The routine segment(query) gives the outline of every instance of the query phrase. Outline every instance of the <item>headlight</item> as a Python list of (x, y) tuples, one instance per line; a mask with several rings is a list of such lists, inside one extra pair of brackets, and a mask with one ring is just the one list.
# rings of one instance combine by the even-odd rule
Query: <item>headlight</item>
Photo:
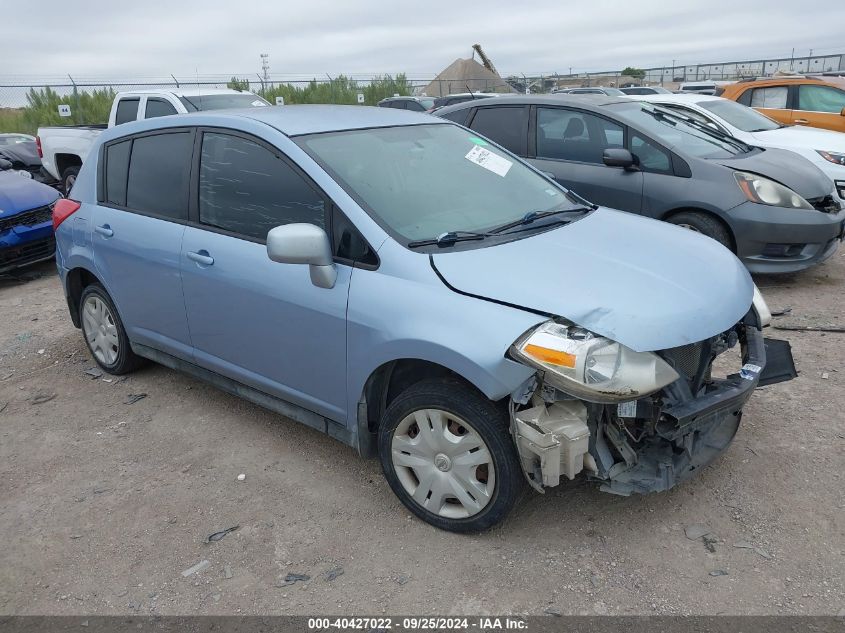
[(817, 150), (817, 153), (820, 155), (826, 160), (830, 162), (841, 166), (845, 166), (845, 153), (829, 152), (827, 151)]
[(761, 204), (790, 208), (813, 210), (815, 209), (802, 197), (790, 189), (770, 179), (749, 172), (735, 172), (734, 174), (739, 187), (750, 201)]
[(601, 403), (613, 403), (632, 400), (649, 395), (678, 379), (678, 373), (661, 358), (650, 352), (636, 352), (621, 344), (597, 335), (578, 327), (547, 321), (516, 341), (510, 351), (512, 357), (518, 361), (545, 372), (545, 381), (569, 394), (587, 401)]

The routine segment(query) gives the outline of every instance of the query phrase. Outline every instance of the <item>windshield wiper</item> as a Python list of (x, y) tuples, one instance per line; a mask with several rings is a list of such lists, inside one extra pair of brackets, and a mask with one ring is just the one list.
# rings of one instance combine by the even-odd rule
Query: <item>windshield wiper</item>
[(679, 114), (658, 109), (652, 110), (642, 109), (657, 119), (675, 119), (683, 122), (706, 134), (732, 146), (744, 153), (750, 152), (752, 147), (725, 133), (720, 130), (713, 128), (690, 117), (686, 117)]
[[(546, 211), (534, 211), (527, 213), (520, 219), (501, 225), (490, 230), (491, 234), (500, 234), (510, 229), (531, 224), (540, 219), (556, 215), (573, 213), (578, 215), (579, 217), (585, 213), (593, 210), (598, 207), (591, 205), (586, 207), (570, 208), (561, 209)], [(562, 223), (567, 223), (577, 218), (560, 219)]]
[(441, 234), (437, 238), (413, 241), (407, 244), (407, 248), (414, 248), (431, 245), (446, 246), (451, 246), (458, 242), (472, 240), (482, 240), (493, 235), (490, 233), (467, 231), (451, 231)]

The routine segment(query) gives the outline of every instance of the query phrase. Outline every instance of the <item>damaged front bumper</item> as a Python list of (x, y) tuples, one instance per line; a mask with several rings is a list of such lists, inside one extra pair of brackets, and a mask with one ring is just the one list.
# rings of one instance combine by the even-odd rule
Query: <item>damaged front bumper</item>
[[(752, 317), (723, 334), (698, 344), (664, 352), (664, 357), (677, 365), (681, 378), (652, 396), (616, 405), (594, 404), (575, 399), (553, 388), (544, 387), (539, 381), (530, 386), (532, 393), (523, 406), (512, 401), (511, 412), (512, 432), (526, 477), (532, 486), (542, 492), (544, 488), (559, 485), (561, 477), (572, 479), (583, 471), (591, 479), (601, 483), (601, 490), (622, 495), (664, 491), (685, 480), (713, 460), (729, 446), (739, 426), (743, 407), (757, 386), (791, 379), (796, 375), (788, 342), (764, 339), (758, 323)], [(742, 365), (740, 370), (721, 379), (711, 378), (713, 359), (738, 343), (741, 349)], [(772, 357), (767, 367), (767, 349)]]

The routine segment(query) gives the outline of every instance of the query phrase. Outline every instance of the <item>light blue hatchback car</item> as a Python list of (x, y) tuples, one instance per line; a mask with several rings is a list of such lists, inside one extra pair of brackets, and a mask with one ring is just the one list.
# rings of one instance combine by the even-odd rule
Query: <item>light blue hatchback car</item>
[[(339, 439), (367, 456), (378, 455), (390, 487), (410, 510), (435, 526), (456, 531), (478, 531), (496, 524), (511, 509), (524, 482), (539, 490), (582, 475), (600, 483), (604, 490), (624, 495), (664, 490), (692, 475), (728, 446), (738, 427), (743, 406), (757, 385), (791, 378), (795, 371), (787, 344), (762, 338), (769, 312), (742, 264), (715, 240), (660, 222), (593, 206), (491, 142), (451, 122), (406, 111), (366, 107), (288, 106), (244, 111), (197, 113), (128, 123), (102, 133), (68, 198), (55, 205), (57, 260), (71, 316), (100, 367), (114, 375), (129, 372), (145, 358), (188, 373)], [(731, 373), (713, 370), (714, 359), (723, 353)]]

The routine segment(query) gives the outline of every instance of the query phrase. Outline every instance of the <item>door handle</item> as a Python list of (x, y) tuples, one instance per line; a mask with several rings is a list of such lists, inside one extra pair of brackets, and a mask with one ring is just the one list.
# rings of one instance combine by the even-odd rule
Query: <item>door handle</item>
[(809, 120), (805, 119), (801, 118), (803, 119), (796, 119), (793, 121), (797, 124), (808, 124), (809, 122)]
[(95, 227), (95, 231), (99, 234), (107, 238), (113, 237), (114, 233), (108, 224), (106, 224), (99, 226)]
[(197, 252), (187, 252), (187, 257), (191, 260), (199, 264), (207, 266), (213, 265), (214, 261), (214, 258), (210, 256), (208, 252), (204, 249)]

